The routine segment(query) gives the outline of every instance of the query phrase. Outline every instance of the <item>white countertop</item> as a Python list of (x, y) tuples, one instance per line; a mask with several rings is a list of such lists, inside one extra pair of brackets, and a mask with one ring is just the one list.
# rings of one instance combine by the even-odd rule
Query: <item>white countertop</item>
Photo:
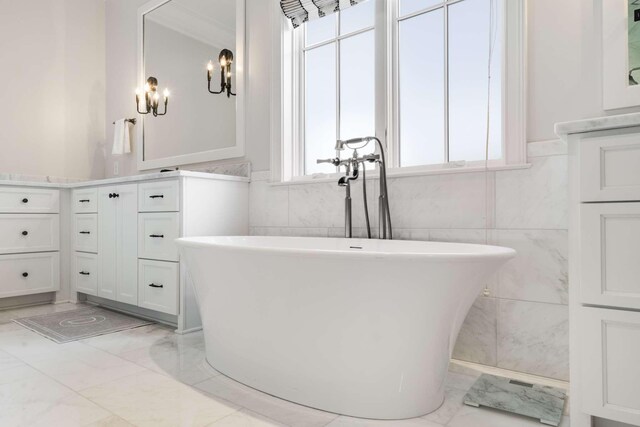
[(60, 188), (77, 188), (104, 185), (143, 181), (184, 177), (188, 177), (215, 180), (243, 182), (250, 182), (249, 178), (245, 177), (202, 172), (185, 171), (179, 170), (180, 171), (160, 172), (96, 180), (71, 182), (70, 180), (50, 177), (40, 177), (13, 175), (0, 175), (0, 186), (18, 186), (37, 187)]
[(576, 121), (559, 123), (555, 124), (555, 133), (561, 137), (565, 137), (570, 134), (582, 133), (628, 127), (640, 126), (640, 113), (629, 113), (631, 114), (616, 115)]

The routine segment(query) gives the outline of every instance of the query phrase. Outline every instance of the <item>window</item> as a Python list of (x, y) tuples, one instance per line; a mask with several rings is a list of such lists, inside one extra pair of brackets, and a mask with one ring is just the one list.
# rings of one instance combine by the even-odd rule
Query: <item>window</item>
[(303, 107), (304, 127), (301, 129), (304, 155), (304, 174), (323, 172), (335, 172), (335, 167), (325, 164), (316, 164), (317, 159), (335, 157), (333, 149), (336, 140), (375, 134), (375, 46), (374, 29), (376, 0), (370, 0), (355, 7), (322, 19), (309, 22), (301, 32), (304, 36), (301, 58), (303, 62), (300, 94), (303, 98)]
[[(334, 173), (336, 168), (328, 164), (317, 164), (315, 160), (339, 156), (334, 147), (336, 140), (375, 134), (386, 143), (391, 174), (399, 169), (414, 171), (458, 167), (484, 167), (486, 154), (491, 168), (525, 163), (523, 64), (523, 0), (370, 0), (330, 16), (309, 22), (297, 30), (290, 31), (291, 53), (290, 79), (284, 81), (283, 99), (291, 101), (290, 113), (281, 124), (291, 126), (290, 139), (285, 138), (282, 169), (284, 179), (318, 173)], [(488, 109), (490, 121), (488, 154), (486, 149)], [(491, 72), (490, 91), (488, 77), (489, 68)]]

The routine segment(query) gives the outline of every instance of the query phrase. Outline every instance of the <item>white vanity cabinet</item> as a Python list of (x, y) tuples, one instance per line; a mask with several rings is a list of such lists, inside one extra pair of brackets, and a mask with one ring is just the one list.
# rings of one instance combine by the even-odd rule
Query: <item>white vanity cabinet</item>
[(570, 248), (570, 273), (571, 405), (571, 424), (575, 427), (590, 427), (595, 420), (602, 418), (640, 426), (640, 114), (557, 125), (557, 132), (568, 141), (569, 152)]
[[(197, 302), (187, 273), (181, 264), (175, 240), (180, 237), (216, 235), (247, 235), (249, 231), (248, 207), (249, 199), (249, 178), (185, 171), (167, 172), (75, 183), (26, 182), (0, 181), (0, 298), (22, 297), (16, 304), (41, 303), (48, 297), (33, 294), (52, 293), (54, 301), (87, 301), (173, 325), (182, 333), (200, 329), (201, 324)], [(6, 306), (15, 302), (7, 299), (0, 302)]]
[[(248, 235), (248, 179), (192, 172), (172, 172), (167, 174), (131, 177), (91, 183), (94, 187), (83, 187), (75, 189), (72, 196), (75, 235), (72, 273), (74, 290), (89, 301), (175, 325), (181, 333), (200, 328), (199, 310), (186, 272), (181, 266), (175, 238), (202, 235)], [(94, 223), (98, 233), (94, 236), (92, 232)]]
[(0, 186), (0, 298), (21, 296), (60, 290), (60, 190), (50, 188), (35, 188), (19, 186)]

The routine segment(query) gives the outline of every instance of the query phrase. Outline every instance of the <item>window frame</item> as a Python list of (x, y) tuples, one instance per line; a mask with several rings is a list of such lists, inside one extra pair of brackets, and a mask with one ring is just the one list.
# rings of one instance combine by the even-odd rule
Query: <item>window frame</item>
[[(376, 48), (376, 64), (375, 93), (376, 99), (375, 116), (376, 136), (386, 144), (390, 176), (417, 175), (490, 170), (518, 169), (528, 167), (526, 153), (526, 0), (500, 0), (502, 9), (502, 151), (502, 158), (485, 162), (485, 160), (399, 167), (399, 127), (398, 58), (398, 0), (377, 0), (376, 6), (374, 35)], [(300, 54), (304, 45), (304, 30), (294, 30), (278, 8), (274, 8), (273, 41), (277, 47), (273, 49), (272, 85), (271, 174), (273, 182), (318, 181), (318, 176), (304, 175), (304, 95), (300, 79), (304, 79), (304, 55)], [(438, 5), (431, 8), (445, 7), (465, 0), (443, 0)], [(332, 180), (338, 172), (324, 175)], [(340, 37), (338, 27), (336, 40)]]

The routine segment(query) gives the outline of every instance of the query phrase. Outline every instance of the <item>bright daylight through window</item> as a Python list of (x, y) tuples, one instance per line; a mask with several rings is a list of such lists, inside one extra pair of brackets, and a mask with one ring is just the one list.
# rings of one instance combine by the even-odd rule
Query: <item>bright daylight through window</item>
[[(298, 175), (336, 172), (335, 167), (329, 164), (316, 164), (316, 159), (335, 157), (334, 145), (336, 140), (376, 134), (376, 129), (386, 129), (386, 135), (377, 135), (386, 141), (392, 168), (446, 164), (450, 162), (467, 163), (485, 160), (487, 136), (487, 109), (490, 109), (489, 159), (503, 159), (503, 26), (502, 0), (385, 0), (368, 0), (330, 16), (308, 22), (294, 32), (296, 39), (294, 54), (297, 65), (294, 80), (297, 86), (297, 131)], [(384, 103), (386, 112), (381, 114), (375, 103)], [(491, 87), (488, 91), (490, 57)], [(374, 151), (372, 146), (361, 153)]]

